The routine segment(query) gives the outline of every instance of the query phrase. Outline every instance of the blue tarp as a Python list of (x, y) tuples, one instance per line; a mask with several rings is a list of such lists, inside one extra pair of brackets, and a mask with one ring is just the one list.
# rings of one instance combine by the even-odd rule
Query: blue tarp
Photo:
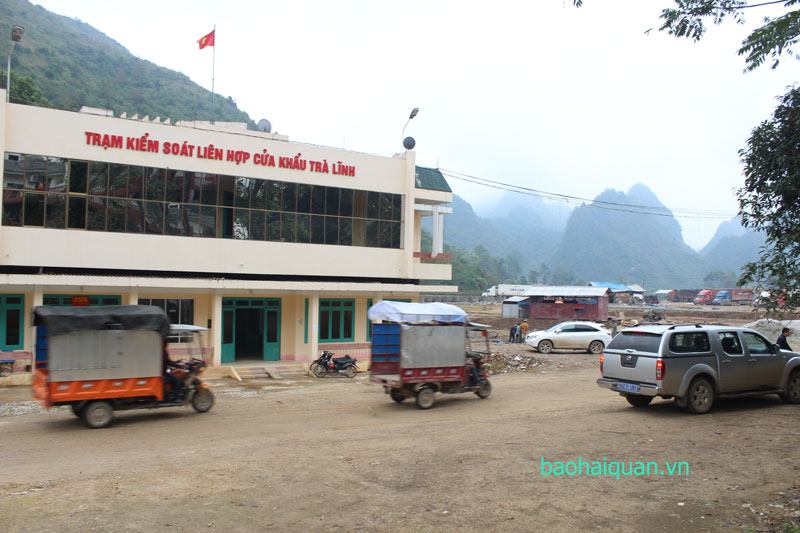
[(379, 320), (403, 323), (459, 323), (466, 324), (468, 320), (467, 313), (462, 309), (449, 304), (439, 303), (414, 303), (390, 301), (380, 301), (368, 309), (368, 319), (375, 321)]

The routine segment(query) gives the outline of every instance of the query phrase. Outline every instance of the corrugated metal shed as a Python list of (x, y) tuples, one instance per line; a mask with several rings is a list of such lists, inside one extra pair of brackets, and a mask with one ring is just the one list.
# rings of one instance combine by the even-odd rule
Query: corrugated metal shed
[(516, 297), (511, 297), (504, 299), (502, 303), (504, 304), (509, 303), (518, 303), (523, 301), (527, 301), (529, 300), (529, 296), (514, 296)]
[(594, 287), (603, 287), (611, 289), (614, 292), (633, 292), (633, 289), (626, 285), (620, 283), (606, 282), (590, 282), (590, 285)]
[(532, 287), (526, 291), (526, 296), (563, 297), (597, 297), (609, 294), (610, 289), (603, 287), (573, 286), (543, 286), (539, 287)]

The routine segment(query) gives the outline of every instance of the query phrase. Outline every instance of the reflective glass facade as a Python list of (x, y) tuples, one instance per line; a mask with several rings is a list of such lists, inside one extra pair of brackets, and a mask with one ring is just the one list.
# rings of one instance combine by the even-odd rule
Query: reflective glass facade
[(160, 235), (393, 248), (401, 248), (402, 222), (402, 195), (395, 194), (187, 171), (14, 153), (6, 152), (4, 164), (2, 225)]

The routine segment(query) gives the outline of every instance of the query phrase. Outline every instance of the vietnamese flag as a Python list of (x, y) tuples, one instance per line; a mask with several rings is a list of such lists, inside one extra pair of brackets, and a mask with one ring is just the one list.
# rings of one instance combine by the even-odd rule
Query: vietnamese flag
[(196, 41), (199, 43), (199, 49), (202, 49), (208, 46), (215, 46), (215, 30), (211, 30), (213, 31), (204, 36), (200, 40)]

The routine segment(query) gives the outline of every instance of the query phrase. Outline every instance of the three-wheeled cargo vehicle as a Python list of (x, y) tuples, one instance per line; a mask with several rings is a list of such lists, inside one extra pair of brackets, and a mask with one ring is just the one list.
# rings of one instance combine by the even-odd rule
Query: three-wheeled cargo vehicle
[(466, 314), (462, 309), (448, 304), (434, 303), (428, 304), (382, 301), (369, 308), (368, 315), (372, 323), (371, 381), (381, 385), (394, 401), (399, 403), (413, 396), (419, 409), (428, 409), (434, 405), (436, 392), (447, 393), (473, 392), (481, 398), (487, 398), (491, 393), (491, 385), (482, 359), (490, 354), (487, 331), (488, 326), (470, 323)]
[(166, 346), (169, 334), (191, 338), (205, 328), (188, 325), (172, 325), (160, 307), (131, 305), (126, 306), (68, 307), (35, 307), (34, 324), (37, 328), (37, 335), (33, 390), (34, 397), (45, 407), (66, 405), (91, 428), (105, 427), (111, 423), (113, 410), (183, 406), (191, 404), (198, 413), (208, 411), (214, 404), (214, 394), (197, 377), (206, 365), (205, 360), (193, 358), (187, 361), (170, 363), (171, 382), (177, 390), (165, 390), (166, 367), (168, 360)]

